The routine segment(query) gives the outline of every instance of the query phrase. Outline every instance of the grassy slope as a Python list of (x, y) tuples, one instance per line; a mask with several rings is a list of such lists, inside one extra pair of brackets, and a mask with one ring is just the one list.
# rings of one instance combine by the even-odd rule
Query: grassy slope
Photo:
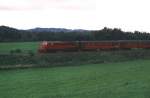
[(0, 94), (1, 98), (150, 98), (150, 75), (149, 77), (150, 71), (149, 72), (150, 66), (150, 61), (148, 60), (140, 60), (138, 61), (133, 61), (121, 63), (100, 64), (83, 66), (70, 67), (48, 68), (29, 69), (15, 70), (1, 70), (0, 73)]
[(39, 42), (7, 42), (9, 43), (5, 42), (7, 43), (0, 43), (0, 53), (9, 53), (11, 50), (20, 49), (24, 52), (28, 52), (26, 51), (30, 50), (34, 52), (37, 52), (37, 48), (39, 47), (38, 43), (39, 45)]

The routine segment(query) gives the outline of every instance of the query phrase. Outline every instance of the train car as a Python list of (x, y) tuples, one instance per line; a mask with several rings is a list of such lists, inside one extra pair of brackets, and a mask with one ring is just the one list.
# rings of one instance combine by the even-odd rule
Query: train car
[(150, 41), (148, 40), (128, 40), (124, 41), (119, 41), (119, 48), (122, 49), (131, 49), (138, 48), (149, 49), (150, 47)]
[(82, 49), (83, 50), (88, 50), (86, 51), (94, 50), (95, 52), (95, 50), (99, 51), (100, 50), (107, 50), (119, 48), (119, 46), (118, 42), (112, 41), (83, 41), (82, 43), (81, 41)]
[(77, 51), (78, 49), (78, 45), (77, 44), (79, 43), (75, 42), (61, 41), (51, 41), (49, 42), (45, 41), (41, 43), (39, 50), (39, 52), (43, 53), (50, 52), (66, 51)]
[(150, 41), (146, 40), (148, 41), (141, 40), (135, 41), (137, 40), (121, 40), (117, 41), (48, 41), (50, 42), (46, 41), (42, 42), (40, 46), (39, 51), (40, 53), (55, 52), (62, 51), (66, 52), (73, 51), (95, 51), (106, 50), (123, 49), (128, 49), (139, 48), (150, 49)]

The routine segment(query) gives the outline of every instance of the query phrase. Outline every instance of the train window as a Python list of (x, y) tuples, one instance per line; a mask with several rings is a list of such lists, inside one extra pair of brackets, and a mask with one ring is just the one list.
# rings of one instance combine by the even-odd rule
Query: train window
[(54, 45), (54, 43), (52, 42), (49, 44)]
[(145, 45), (150, 45), (150, 43), (148, 42), (144, 42)]
[(48, 42), (45, 41), (41, 44), (45, 46), (46, 45), (48, 45)]

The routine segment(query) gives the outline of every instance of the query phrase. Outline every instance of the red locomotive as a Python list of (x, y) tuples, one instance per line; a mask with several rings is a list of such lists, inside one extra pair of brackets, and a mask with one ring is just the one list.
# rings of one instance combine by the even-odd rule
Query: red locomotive
[(141, 48), (146, 48), (146, 49), (150, 48), (150, 41), (146, 40), (120, 40), (118, 41), (46, 41), (42, 42), (38, 51), (41, 53), (53, 52), (62, 51), (94, 51), (105, 50), (120, 49), (124, 49)]

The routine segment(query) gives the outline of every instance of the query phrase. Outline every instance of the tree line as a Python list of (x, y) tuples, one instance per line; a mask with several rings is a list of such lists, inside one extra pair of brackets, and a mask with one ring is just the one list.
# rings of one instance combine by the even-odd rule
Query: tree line
[(88, 31), (82, 32), (75, 31), (71, 32), (38, 32), (32, 32), (28, 30), (20, 30), (4, 26), (0, 26), (0, 42), (10, 42), (15, 41), (13, 42), (19, 41), (17, 42), (26, 41), (45, 41), (43, 40), (50, 41), (92, 41), (109, 40), (150, 40), (150, 33), (146, 32), (141, 32), (137, 31), (133, 32), (127, 32), (120, 30), (122, 29), (115, 28), (113, 29), (105, 27), (103, 29), (99, 30)]

